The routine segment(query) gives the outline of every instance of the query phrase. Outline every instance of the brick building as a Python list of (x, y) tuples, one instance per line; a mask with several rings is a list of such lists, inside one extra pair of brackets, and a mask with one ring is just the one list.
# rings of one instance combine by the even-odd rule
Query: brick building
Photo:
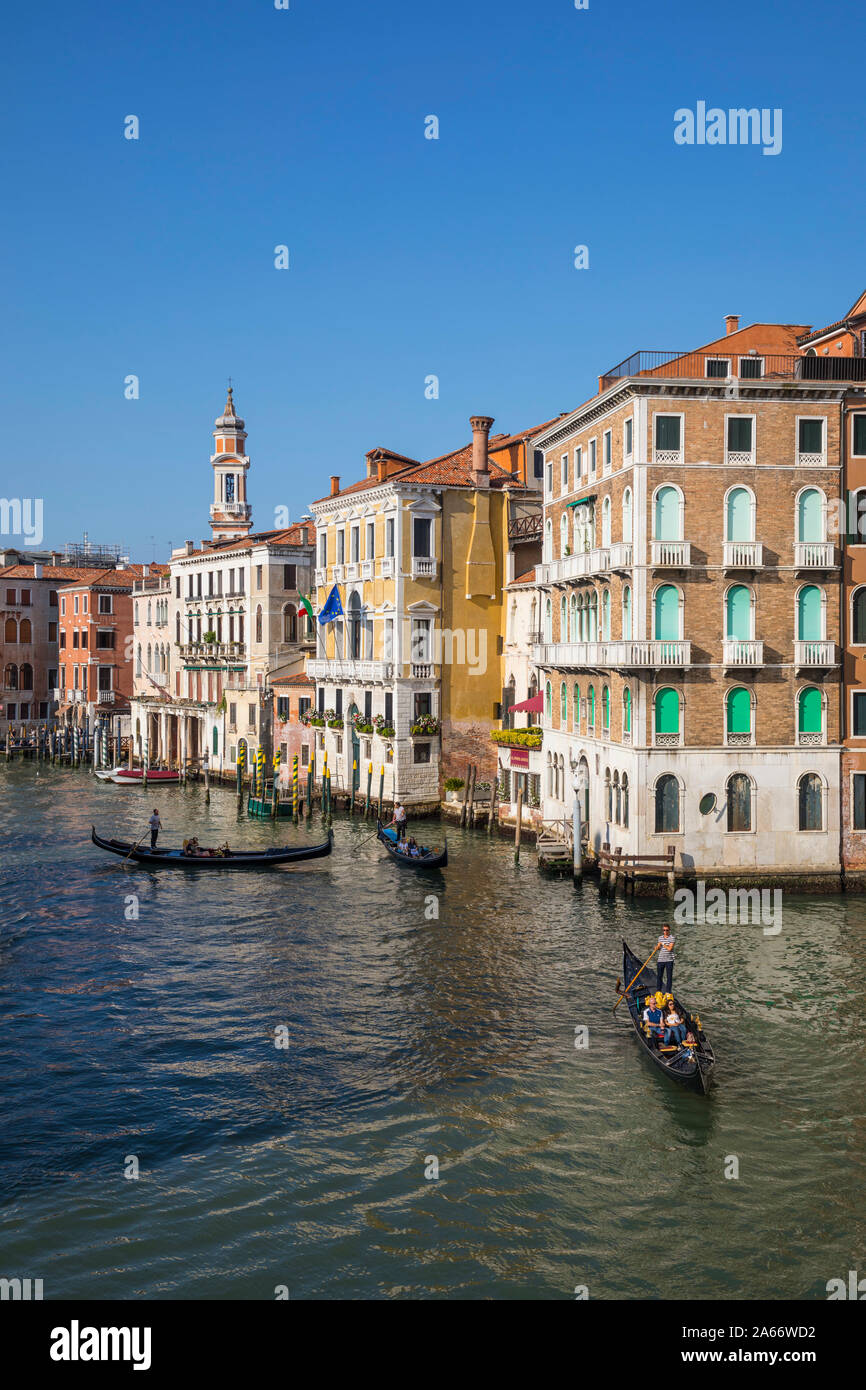
[(133, 685), (133, 584), (142, 577), (142, 565), (121, 566), (68, 580), (59, 590), (59, 718), (68, 723), (93, 729), (98, 721), (105, 722), (115, 734), (127, 733)]
[(637, 353), (600, 378), (598, 395), (537, 438), (545, 463), (545, 552), (539, 571), (542, 637), (535, 652), (544, 688), (544, 815), (569, 817), (575, 780), (581, 786), (582, 812), (595, 848), (606, 840), (627, 852), (658, 853), (674, 843), (685, 868), (707, 875), (794, 877), (816, 884), (835, 881), (839, 873), (841, 708), (841, 552), (836, 527), (842, 501), (846, 399), (864, 363), (803, 356), (804, 325), (756, 324), (744, 329), (729, 315), (725, 335), (690, 353)]

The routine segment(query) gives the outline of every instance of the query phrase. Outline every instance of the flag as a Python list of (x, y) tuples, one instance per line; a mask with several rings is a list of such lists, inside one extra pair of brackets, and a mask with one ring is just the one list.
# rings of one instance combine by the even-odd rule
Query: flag
[(315, 620), (315, 616), (313, 610), (311, 602), (309, 598), (300, 593), (300, 598), (304, 608), (307, 612), (310, 623), (313, 624)]
[(335, 583), (327, 599), (318, 616), (318, 623), (323, 624), (330, 622), (343, 615), (343, 610), (337, 585)]

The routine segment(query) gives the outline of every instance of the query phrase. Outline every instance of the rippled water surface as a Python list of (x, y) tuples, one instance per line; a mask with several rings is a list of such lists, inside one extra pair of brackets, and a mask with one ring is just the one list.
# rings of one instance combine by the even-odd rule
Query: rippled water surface
[[(154, 795), (97, 783), (86, 773), (0, 765), (0, 1242), (3, 1276), (43, 1277), (46, 1297), (272, 1298), (281, 1284), (295, 1297), (568, 1298), (583, 1283), (592, 1297), (823, 1298), (826, 1281), (864, 1264), (864, 1025), (866, 902), (856, 897), (785, 899), (782, 934), (768, 938), (757, 925), (678, 927), (677, 989), (700, 1011), (718, 1057), (716, 1088), (707, 1099), (682, 1092), (643, 1059), (621, 1013), (611, 1015), (621, 936), (647, 955), (669, 910), (663, 902), (601, 903), (595, 886), (540, 878), (530, 850), (516, 869), (508, 842), (448, 828), (450, 865), (443, 875), (413, 875), (388, 861), (362, 820), (337, 820), (332, 858), (269, 873), (148, 872), (98, 852), (89, 842), (90, 825), (138, 838)], [(186, 835), (256, 846), (324, 838), (318, 816), (309, 829), (239, 820), (231, 792), (173, 788), (157, 792), (168, 844)], [(575, 1049), (577, 1026), (589, 1027), (589, 1048)], [(123, 1176), (131, 1155), (141, 1166), (137, 1182)], [(430, 1155), (441, 1165), (438, 1181), (424, 1177)], [(739, 1179), (724, 1177), (729, 1156), (739, 1159)], [(423, 835), (438, 842), (444, 827), (429, 822)], [(278, 1028), (288, 1029), (289, 1048), (274, 1047)]]

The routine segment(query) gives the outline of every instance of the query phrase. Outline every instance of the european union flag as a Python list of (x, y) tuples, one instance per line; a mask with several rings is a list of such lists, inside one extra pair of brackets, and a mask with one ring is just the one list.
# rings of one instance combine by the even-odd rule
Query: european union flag
[(343, 610), (339, 593), (338, 587), (335, 583), (326, 601), (318, 615), (318, 622), (322, 624), (330, 622), (343, 615)]

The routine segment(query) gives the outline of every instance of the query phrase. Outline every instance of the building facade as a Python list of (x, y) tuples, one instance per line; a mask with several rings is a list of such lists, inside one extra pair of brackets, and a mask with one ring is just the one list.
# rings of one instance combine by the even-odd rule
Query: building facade
[(101, 721), (115, 734), (126, 734), (133, 691), (133, 585), (141, 576), (142, 566), (119, 566), (93, 576), (75, 579), (59, 589), (59, 670), (58, 717), (65, 722), (92, 729)]
[(832, 376), (803, 363), (803, 326), (759, 324), (744, 329), (729, 315), (726, 335), (691, 353), (637, 353), (600, 379), (596, 397), (538, 437), (545, 465), (545, 554), (537, 572), (542, 598), (542, 635), (535, 654), (544, 688), (544, 819), (569, 816), (576, 784), (592, 848), (607, 842), (629, 853), (660, 854), (672, 843), (685, 870), (705, 875), (793, 877), (814, 883), (831, 882), (839, 873), (842, 682), (841, 546), (835, 522), (844, 506), (842, 489), (847, 375), (837, 361)]
[(496, 775), (496, 753), (488, 735), (501, 714), (505, 614), (504, 583), (509, 570), (509, 551), (523, 552), (528, 540), (513, 527), (541, 504), (532, 431), (490, 437), (491, 417), (472, 418), (472, 444), (425, 463), (379, 448), (367, 454), (367, 477), (343, 489), (334, 475), (330, 495), (311, 504), (317, 532), (316, 594), (319, 611), (335, 585), (341, 597), (343, 616), (319, 628), (317, 654), (308, 662), (307, 673), (317, 683), (314, 721), (321, 765), (326, 754), (334, 790), (348, 791), (373, 762), (376, 785), (384, 768), (386, 799), (398, 798), (418, 810), (438, 807), (445, 777), (465, 774), (468, 763), (477, 764), (479, 781)]
[(39, 725), (51, 721), (56, 715), (59, 697), (60, 641), (60, 605), (58, 595), (60, 588), (71, 581), (86, 583), (102, 574), (103, 570), (32, 562), (11, 564), (0, 571), (0, 638), (0, 668), (3, 684), (0, 711), (0, 737), (5, 737), (7, 731), (28, 734)]

